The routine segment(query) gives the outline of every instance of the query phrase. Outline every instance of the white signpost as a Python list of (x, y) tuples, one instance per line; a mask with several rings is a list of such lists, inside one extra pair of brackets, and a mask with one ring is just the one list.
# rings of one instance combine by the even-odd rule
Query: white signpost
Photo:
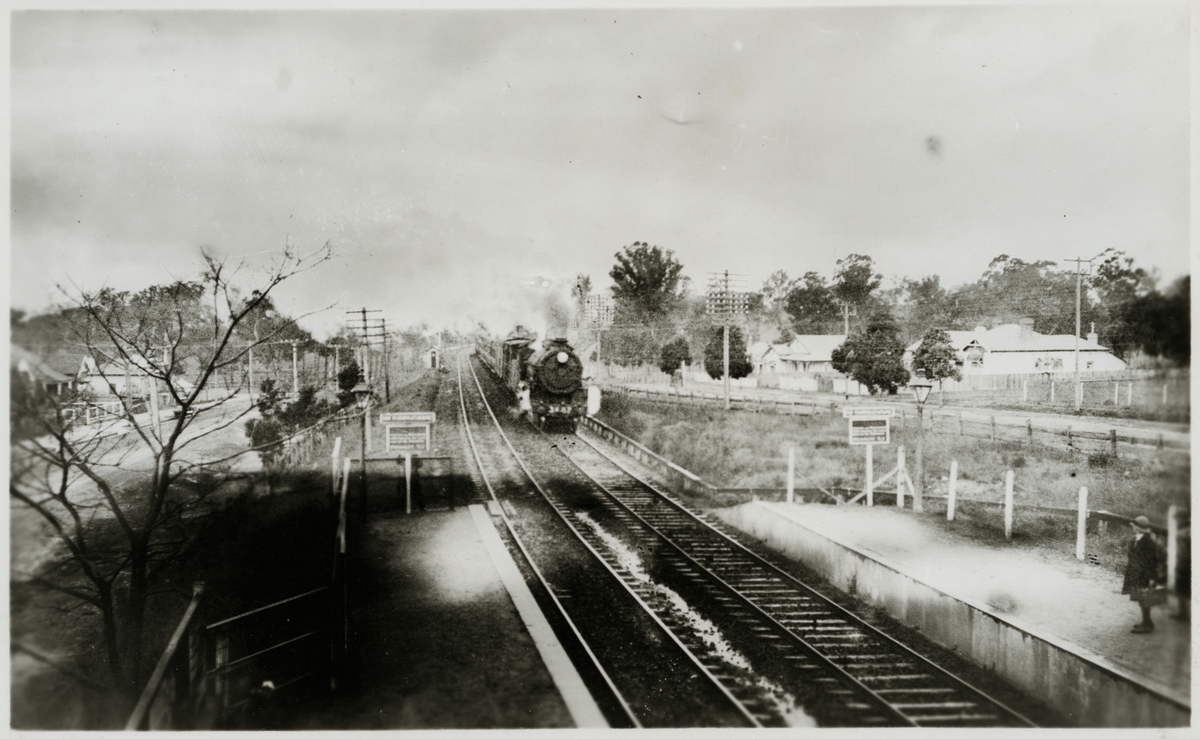
[(431, 450), (432, 427), (436, 420), (436, 414), (432, 412), (393, 412), (380, 414), (380, 423), (386, 427), (386, 451), (388, 455), (397, 454), (402, 455), (404, 460), (406, 504), (406, 514), (411, 514), (411, 497), (412, 459), (415, 452)]
[(894, 414), (894, 409), (876, 406), (848, 406), (843, 408), (843, 416), (849, 420), (849, 445), (862, 445), (866, 447), (866, 468), (864, 492), (868, 506), (873, 506), (873, 445), (878, 444), (890, 445), (890, 419)]

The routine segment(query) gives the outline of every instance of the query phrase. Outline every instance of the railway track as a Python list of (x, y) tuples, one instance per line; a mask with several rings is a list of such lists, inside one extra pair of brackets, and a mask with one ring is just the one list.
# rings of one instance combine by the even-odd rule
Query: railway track
[(555, 529), (567, 525), (542, 500), (536, 483), (512, 449), (476, 381), (474, 397), (469, 397), (472, 383), (464, 383), (459, 366), (460, 406), (465, 432), (483, 484), (505, 526), (505, 533), (535, 595), (612, 726), (641, 727), (704, 726), (741, 727), (762, 725), (672, 639), (672, 632), (652, 616), (610, 567), (602, 555), (569, 532)]
[[(546, 481), (539, 489), (558, 514), (690, 654), (760, 726), (778, 726), (812, 721), (824, 726), (1020, 727), (1034, 725), (1028, 719), (948, 672), (758, 556), (712, 522), (690, 511), (682, 502), (641, 479), (597, 443), (581, 435), (548, 435), (522, 424), (514, 424), (509, 445), (514, 458), (524, 458)], [(570, 462), (571, 470), (562, 469), (562, 459)]]

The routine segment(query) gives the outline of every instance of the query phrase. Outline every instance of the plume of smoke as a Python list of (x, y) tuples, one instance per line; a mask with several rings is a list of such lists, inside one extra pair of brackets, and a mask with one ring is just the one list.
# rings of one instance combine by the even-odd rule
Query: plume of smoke
[(543, 338), (567, 338), (571, 317), (571, 310), (567, 298), (557, 292), (549, 292), (545, 295), (543, 306), (547, 332)]
[(569, 282), (563, 280), (538, 276), (532, 278), (512, 279), (495, 283), (485, 300), (478, 300), (470, 314), (494, 336), (503, 337), (519, 325), (537, 334), (539, 341), (550, 338), (566, 337), (571, 318)]

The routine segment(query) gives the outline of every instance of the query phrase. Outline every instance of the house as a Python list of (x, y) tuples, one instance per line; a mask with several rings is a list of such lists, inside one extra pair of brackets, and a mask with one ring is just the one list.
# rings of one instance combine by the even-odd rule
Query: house
[(74, 387), (77, 381), (77, 376), (59, 371), (44, 359), (29, 351), (16, 345), (10, 345), (10, 368), (16, 371), (29, 382), (36, 385), (51, 394), (60, 395)]
[(831, 353), (846, 340), (846, 335), (803, 335), (795, 337), (790, 343), (773, 345), (757, 344), (751, 348), (751, 357), (758, 373), (833, 373)]
[[(1075, 335), (1043, 335), (1032, 330), (1032, 320), (1027, 319), (1018, 324), (1006, 324), (989, 329), (978, 327), (973, 331), (947, 331), (964, 374), (1031, 374), (1055, 372), (1075, 372)], [(1094, 331), (1078, 340), (1080, 372), (1108, 372), (1126, 370), (1126, 363), (1097, 342), (1097, 336)], [(912, 354), (920, 344), (918, 340), (905, 349), (905, 364), (911, 367)]]

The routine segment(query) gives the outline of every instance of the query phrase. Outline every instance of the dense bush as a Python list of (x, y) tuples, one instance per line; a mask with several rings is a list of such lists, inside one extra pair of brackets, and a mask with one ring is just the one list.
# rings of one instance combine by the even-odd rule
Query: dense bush
[(277, 388), (274, 379), (265, 379), (260, 386), (261, 396), (256, 404), (263, 417), (248, 420), (245, 425), (245, 433), (252, 447), (258, 451), (265, 467), (272, 469), (278, 460), (285, 439), (304, 429), (315, 425), (337, 409), (333, 404), (316, 399), (316, 389), (312, 387), (302, 388), (294, 402), (284, 403), (285, 394)]

